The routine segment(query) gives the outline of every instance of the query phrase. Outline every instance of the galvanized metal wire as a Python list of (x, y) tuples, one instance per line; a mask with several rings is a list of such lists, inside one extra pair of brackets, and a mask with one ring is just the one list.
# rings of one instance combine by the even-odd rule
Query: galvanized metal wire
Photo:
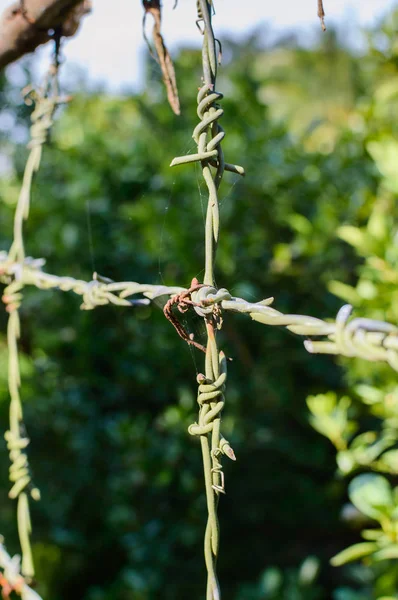
[(30, 205), (31, 189), (33, 178), (40, 166), (43, 146), (47, 139), (52, 126), (54, 113), (58, 106), (68, 101), (68, 97), (59, 96), (58, 79), (58, 64), (52, 64), (46, 76), (42, 87), (37, 90), (31, 87), (25, 88), (25, 103), (34, 105), (34, 109), (31, 115), (30, 140), (28, 144), (30, 151), (24, 171), (23, 181), (16, 209), (14, 221), (14, 233), (13, 242), (9, 253), (11, 260), (23, 261), (24, 257), (23, 228), (23, 221), (28, 218)]
[[(174, 286), (143, 284), (135, 282), (116, 282), (95, 273), (91, 281), (86, 281), (67, 276), (59, 276), (47, 273), (42, 270), (45, 263), (44, 259), (34, 259), (26, 256), (23, 263), (12, 262), (8, 253), (0, 251), (0, 281), (6, 284), (16, 280), (22, 286), (34, 286), (42, 290), (57, 289), (64, 292), (70, 291), (84, 298), (80, 309), (91, 310), (98, 306), (109, 304), (121, 306), (138, 306), (147, 305), (156, 298), (165, 297), (170, 297), (185, 291), (185, 288)], [(134, 299), (130, 297), (138, 294), (142, 295), (142, 298)]]
[(8, 553), (4, 544), (4, 540), (0, 535), (0, 566), (2, 573), (0, 580), (0, 584), (2, 588), (2, 594), (4, 598), (10, 598), (9, 594), (14, 591), (24, 600), (42, 600), (38, 593), (31, 588), (27, 583), (21, 572), (20, 557), (16, 555), (12, 557)]
[(24, 431), (22, 405), (19, 389), (21, 384), (18, 351), (18, 340), (20, 336), (20, 321), (18, 309), (22, 298), (20, 282), (14, 281), (4, 290), (3, 301), (9, 314), (7, 332), (8, 354), (8, 378), (10, 398), (9, 429), (5, 434), (11, 462), (9, 476), (12, 486), (9, 492), (9, 497), (17, 500), (17, 518), (18, 530), (22, 553), (22, 573), (27, 577), (33, 577), (34, 570), (30, 540), (31, 526), (29, 503), (29, 496), (35, 500), (40, 500), (40, 491), (32, 484), (26, 449), (30, 441)]
[[(12, 486), (9, 493), (9, 497), (17, 500), (17, 523), (22, 555), (21, 571), (24, 576), (30, 578), (34, 576), (34, 569), (30, 539), (31, 529), (29, 498), (40, 500), (40, 491), (32, 484), (26, 448), (30, 442), (25, 432), (20, 391), (21, 380), (19, 367), (18, 342), (20, 335), (20, 326), (19, 307), (22, 299), (23, 281), (17, 275), (5, 289), (2, 299), (9, 314), (7, 330), (8, 356), (8, 383), (10, 396), (9, 429), (5, 434), (11, 462), (9, 476)], [(32, 180), (40, 165), (43, 147), (53, 122), (53, 117), (56, 107), (66, 100), (59, 97), (57, 80), (59, 41), (57, 39), (54, 59), (41, 89), (36, 91), (29, 87), (25, 94), (25, 101), (35, 104), (31, 117), (30, 140), (28, 146), (30, 150), (24, 173), (23, 181), (14, 217), (14, 237), (7, 259), (14, 267), (16, 274), (22, 270), (25, 260), (25, 254), (23, 238), (23, 221), (28, 218), (30, 202)]]
[[(342, 307), (334, 321), (320, 319), (309, 315), (284, 314), (273, 307), (274, 298), (270, 298), (254, 303), (239, 297), (234, 297), (224, 288), (217, 289), (212, 286), (202, 286), (192, 294), (194, 309), (201, 317), (217, 313), (240, 313), (249, 315), (253, 320), (267, 325), (284, 327), (295, 334), (306, 337), (304, 344), (308, 352), (356, 357), (371, 361), (387, 362), (393, 369), (398, 370), (398, 326), (383, 321), (364, 318), (351, 318), (352, 308), (349, 304)], [(26, 286), (33, 286), (40, 289), (57, 289), (64, 292), (70, 291), (82, 297), (81, 309), (88, 310), (107, 304), (113, 304), (119, 306), (137, 306), (148, 305), (152, 300), (160, 298), (171, 298), (176, 295), (183, 294), (189, 290), (183, 287), (145, 284), (130, 281), (122, 282), (115, 282), (94, 273), (94, 280), (88, 281), (43, 272), (44, 260), (25, 257), (23, 264), (12, 262), (7, 252), (0, 251), (0, 282), (6, 284), (17, 283), (8, 299), (8, 304), (21, 302), (20, 290)], [(4, 295), (10, 290), (6, 288)], [(325, 338), (320, 340), (311, 338)], [(141, 297), (131, 298), (137, 295)]]
[[(220, 316), (214, 309), (203, 313), (207, 334), (207, 340), (205, 366), (205, 375), (199, 374), (197, 379), (199, 386), (198, 393), (199, 415), (198, 422), (189, 428), (189, 432), (200, 437), (203, 462), (208, 515), (204, 544), (205, 561), (207, 572), (207, 583), (206, 600), (220, 600), (221, 594), (216, 569), (219, 547), (219, 527), (217, 511), (219, 495), (224, 492), (224, 479), (220, 457), (224, 453), (231, 458), (235, 456), (229, 444), (220, 435), (221, 415), (225, 400), (224, 393), (227, 374), (225, 354), (218, 350), (216, 335), (217, 329), (221, 324)], [(216, 42), (212, 25), (212, 2), (208, 0), (198, 0), (198, 20), (203, 21), (202, 67), (203, 71), (203, 83), (197, 96), (197, 114), (200, 120), (193, 133), (193, 137), (197, 145), (197, 153), (188, 156), (178, 157), (172, 161), (171, 166), (195, 162), (201, 162), (202, 175), (208, 191), (208, 199), (205, 229), (205, 264), (204, 285), (215, 286), (214, 267), (220, 225), (218, 191), (225, 169), (243, 175), (244, 171), (242, 167), (226, 164), (221, 145), (225, 133), (219, 122), (224, 110), (218, 105), (223, 96), (216, 90), (217, 68)]]
[[(382, 321), (364, 318), (355, 318), (350, 320), (353, 306), (345, 305), (340, 309), (334, 322), (326, 321), (313, 317), (304, 315), (284, 314), (270, 306), (273, 301), (273, 297), (258, 303), (252, 303), (240, 298), (231, 297), (230, 299), (223, 299), (220, 304), (223, 311), (241, 312), (250, 315), (252, 319), (261, 323), (274, 326), (282, 326), (294, 333), (307, 338), (303, 343), (307, 351), (314, 354), (319, 353), (361, 358), (370, 361), (381, 361), (386, 362), (398, 372), (398, 326)], [(327, 339), (319, 340), (308, 339), (315, 337), (322, 337)]]

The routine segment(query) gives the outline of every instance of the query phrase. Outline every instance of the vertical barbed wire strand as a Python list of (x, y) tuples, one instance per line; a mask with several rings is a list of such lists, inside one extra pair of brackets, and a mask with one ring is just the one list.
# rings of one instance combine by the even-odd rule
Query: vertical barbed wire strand
[(25, 95), (25, 102), (35, 104), (31, 117), (30, 140), (28, 147), (30, 151), (25, 168), (21, 190), (18, 200), (14, 218), (13, 240), (8, 257), (17, 267), (14, 281), (5, 288), (2, 299), (9, 314), (7, 330), (8, 358), (8, 384), (10, 397), (9, 428), (5, 435), (11, 463), (9, 475), (12, 486), (9, 492), (9, 498), (17, 500), (17, 524), (22, 556), (21, 571), (25, 577), (32, 578), (35, 574), (30, 537), (32, 532), (29, 501), (29, 497), (35, 500), (40, 500), (40, 490), (32, 484), (28, 459), (26, 451), (29, 441), (25, 433), (20, 389), (21, 383), (18, 346), (21, 331), (19, 309), (22, 299), (23, 284), (22, 275), (25, 258), (23, 231), (23, 223), (28, 218), (30, 205), (32, 181), (40, 166), (43, 145), (46, 141), (53, 122), (53, 116), (57, 105), (66, 100), (59, 97), (58, 79), (59, 55), (59, 36), (55, 40), (54, 58), (44, 81), (42, 88), (36, 91), (32, 88), (28, 89)]
[(69, 98), (59, 96), (58, 73), (59, 64), (58, 59), (59, 45), (57, 52), (46, 76), (42, 87), (37, 91), (30, 87), (26, 88), (25, 99), (26, 104), (34, 104), (34, 109), (31, 115), (30, 140), (28, 144), (30, 151), (24, 171), (23, 180), (14, 218), (13, 242), (9, 252), (9, 257), (11, 261), (23, 263), (25, 256), (23, 237), (23, 224), (27, 219), (29, 215), (32, 182), (35, 174), (39, 169), (41, 161), (43, 146), (47, 140), (53, 121), (54, 113), (58, 105), (67, 102)]
[(12, 486), (9, 492), (9, 498), (17, 500), (17, 523), (22, 555), (22, 562), (21, 569), (24, 576), (30, 578), (34, 577), (34, 567), (30, 540), (31, 530), (31, 522), (28, 496), (35, 500), (41, 499), (39, 489), (32, 485), (27, 455), (25, 451), (30, 441), (24, 433), (22, 405), (19, 391), (21, 383), (18, 350), (18, 342), (20, 335), (20, 319), (18, 309), (22, 298), (20, 282), (15, 281), (5, 289), (3, 299), (9, 313), (7, 332), (8, 354), (8, 375), (10, 402), (9, 418), (10, 422), (9, 429), (5, 434), (11, 462), (9, 476)]
[[(200, 16), (204, 23), (202, 54), (203, 74), (204, 84), (198, 95), (198, 114), (205, 124), (195, 135), (199, 152), (206, 150), (217, 150), (217, 171), (214, 179), (208, 159), (202, 162), (202, 173), (209, 193), (206, 217), (205, 234), (205, 268), (204, 283), (214, 287), (214, 265), (219, 233), (219, 208), (217, 190), (221, 182), (224, 170), (224, 161), (220, 143), (224, 135), (220, 130), (217, 120), (219, 116), (214, 102), (220, 97), (215, 91), (217, 72), (216, 48), (212, 24), (212, 6), (210, 0), (199, 0)], [(206, 596), (207, 600), (220, 600), (221, 593), (216, 571), (219, 548), (219, 524), (217, 511), (220, 491), (223, 487), (220, 475), (220, 464), (217, 455), (220, 443), (220, 416), (224, 403), (224, 395), (218, 385), (214, 393), (218, 394), (211, 403), (202, 403), (200, 419), (204, 426), (211, 413), (215, 412), (212, 422), (211, 434), (200, 435), (203, 462), (208, 515), (204, 543), (205, 561), (208, 575)], [(223, 356), (219, 357), (213, 317), (211, 313), (205, 317), (206, 322), (207, 340), (205, 367), (206, 381), (216, 383), (220, 376), (219, 361)], [(207, 141), (209, 126), (211, 138), (208, 145)], [(222, 384), (223, 390), (226, 378), (226, 369)], [(215, 402), (221, 398), (221, 402)]]
[[(219, 548), (219, 525), (217, 512), (220, 493), (224, 493), (224, 477), (220, 457), (224, 454), (235, 461), (235, 455), (229, 444), (220, 434), (221, 414), (224, 404), (224, 391), (227, 375), (225, 354), (217, 349), (216, 333), (222, 323), (220, 312), (213, 306), (209, 308), (195, 308), (205, 320), (207, 336), (205, 367), (205, 375), (199, 374), (197, 378), (199, 413), (198, 422), (189, 427), (189, 434), (200, 436), (208, 514), (204, 543), (205, 562), (208, 576), (207, 585), (206, 600), (220, 600), (221, 594), (216, 571), (216, 567)], [(197, 145), (197, 153), (193, 155), (178, 157), (172, 161), (171, 166), (193, 162), (201, 162), (202, 175), (208, 189), (208, 199), (205, 224), (205, 266), (204, 285), (207, 290), (215, 289), (214, 265), (219, 235), (219, 208), (218, 191), (225, 169), (244, 176), (244, 171), (242, 167), (225, 163), (221, 142), (226, 134), (218, 122), (224, 111), (217, 102), (223, 98), (222, 94), (216, 91), (217, 63), (216, 41), (212, 26), (213, 0), (197, 0), (198, 21), (203, 23), (202, 65), (203, 69), (203, 84), (199, 90), (197, 98), (197, 113), (200, 120), (193, 133), (193, 137)]]

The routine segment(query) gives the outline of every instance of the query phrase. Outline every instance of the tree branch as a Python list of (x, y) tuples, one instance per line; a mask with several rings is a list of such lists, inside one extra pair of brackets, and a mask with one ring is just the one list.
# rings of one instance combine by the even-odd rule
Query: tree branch
[(0, 19), (0, 69), (27, 53), (33, 52), (37, 47), (51, 39), (50, 31), (62, 27), (62, 36), (72, 36), (76, 31), (83, 15), (91, 10), (91, 0), (22, 0), (14, 3), (5, 10)]

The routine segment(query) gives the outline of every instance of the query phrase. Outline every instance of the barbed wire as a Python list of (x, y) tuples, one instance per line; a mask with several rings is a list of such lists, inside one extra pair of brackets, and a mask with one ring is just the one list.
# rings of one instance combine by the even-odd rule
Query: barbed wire
[[(205, 375), (199, 373), (197, 380), (199, 386), (198, 393), (199, 415), (198, 423), (190, 426), (189, 433), (200, 436), (203, 463), (208, 515), (204, 544), (207, 575), (207, 585), (206, 600), (219, 600), (221, 596), (216, 570), (216, 565), (219, 549), (219, 525), (217, 512), (219, 495), (224, 492), (224, 477), (220, 458), (226, 448), (230, 448), (229, 458), (235, 457), (232, 449), (220, 434), (221, 414), (225, 401), (224, 392), (227, 374), (225, 354), (218, 351), (216, 333), (223, 323), (215, 305), (211, 311), (203, 312), (207, 335), (205, 366)], [(220, 226), (218, 190), (226, 169), (244, 176), (244, 171), (242, 167), (225, 163), (221, 143), (226, 134), (218, 121), (223, 116), (223, 110), (218, 103), (224, 97), (216, 90), (217, 68), (216, 41), (212, 26), (213, 0), (197, 0), (198, 20), (203, 22), (202, 66), (203, 70), (203, 83), (197, 96), (197, 114), (200, 120), (193, 132), (193, 138), (197, 145), (197, 153), (193, 155), (178, 157), (172, 161), (171, 166), (195, 162), (201, 162), (202, 176), (208, 191), (208, 200), (205, 227), (205, 264), (204, 285), (214, 286), (214, 266)]]
[[(56, 289), (65, 292), (71, 291), (83, 297), (82, 310), (91, 310), (98, 306), (109, 304), (121, 306), (137, 306), (148, 305), (150, 301), (163, 296), (169, 297), (185, 291), (184, 287), (144, 284), (133, 282), (115, 282), (94, 272), (92, 281), (87, 281), (67, 276), (59, 276), (47, 273), (41, 270), (45, 263), (44, 259), (34, 259), (26, 256), (23, 263), (12, 262), (8, 253), (0, 251), (0, 281), (7, 284), (14, 280), (22, 287), (29, 285), (43, 290)], [(128, 297), (139, 294), (145, 297), (138, 299), (132, 299)]]
[[(398, 327), (390, 323), (361, 317), (350, 319), (353, 308), (349, 305), (343, 306), (338, 313), (335, 321), (323, 320), (309, 315), (285, 314), (270, 306), (275, 301), (272, 297), (253, 303), (239, 297), (233, 297), (227, 289), (203, 285), (191, 293), (192, 305), (199, 316), (204, 317), (211, 314), (220, 320), (220, 314), (230, 312), (247, 314), (254, 320), (266, 325), (281, 326), (298, 335), (308, 337), (323, 337), (327, 340), (317, 340), (305, 339), (304, 344), (308, 352), (356, 357), (371, 361), (385, 361), (394, 369), (398, 371)], [(11, 262), (8, 252), (0, 251), (0, 283), (9, 284), (14, 281), (19, 287), (30, 286), (45, 290), (56, 289), (65, 292), (72, 292), (83, 297), (82, 310), (90, 310), (106, 304), (122, 306), (144, 306), (156, 299), (164, 297), (172, 300), (182, 295), (186, 296), (191, 290), (183, 287), (145, 284), (130, 281), (116, 282), (95, 273), (92, 281), (86, 281), (66, 276), (57, 276), (43, 271), (44, 259), (25, 258), (23, 263)], [(12, 299), (20, 304), (21, 296), (15, 296), (18, 287), (14, 287), (13, 298), (5, 298), (9, 307)], [(136, 295), (141, 295), (143, 298), (132, 299)]]
[[(216, 311), (248, 314), (252, 319), (267, 325), (284, 327), (295, 334), (310, 337), (327, 337), (326, 341), (305, 340), (304, 345), (308, 352), (356, 357), (371, 361), (384, 361), (398, 371), (397, 355), (398, 351), (398, 327), (390, 323), (361, 317), (349, 320), (353, 309), (350, 305), (343, 306), (338, 313), (335, 321), (323, 320), (309, 315), (285, 314), (270, 306), (275, 301), (272, 297), (253, 303), (239, 297), (234, 297), (224, 288), (218, 290), (212, 286), (202, 286), (196, 291), (192, 292), (192, 304), (198, 315), (202, 317)], [(86, 281), (66, 276), (57, 276), (43, 271), (44, 259), (25, 258), (23, 264), (11, 262), (8, 252), (0, 251), (0, 282), (8, 285), (13, 281), (18, 282), (19, 286), (33, 286), (40, 289), (57, 289), (64, 292), (71, 291), (83, 297), (82, 310), (91, 310), (98, 306), (109, 304), (124, 306), (146, 306), (153, 300), (163, 297), (172, 298), (190, 291), (186, 287), (144, 284), (130, 281), (116, 282), (95, 273), (92, 281)], [(16, 287), (12, 296), (20, 303), (21, 297), (15, 297)], [(139, 294), (144, 298), (134, 299), (129, 297)], [(6, 298), (9, 307), (11, 303), (10, 299)]]
[(29, 216), (31, 189), (33, 178), (40, 166), (43, 146), (47, 139), (53, 123), (53, 118), (56, 108), (61, 104), (68, 102), (71, 98), (59, 96), (58, 81), (58, 58), (54, 58), (54, 62), (51, 66), (40, 89), (35, 90), (31, 85), (24, 89), (25, 102), (29, 105), (34, 104), (34, 109), (31, 115), (30, 140), (28, 144), (30, 151), (24, 171), (23, 181), (15, 213), (13, 242), (9, 253), (11, 260), (18, 260), (23, 261), (24, 257), (23, 228), (23, 223)]
[(21, 596), (22, 600), (42, 600), (38, 593), (30, 587), (21, 573), (20, 558), (18, 555), (11, 557), (5, 548), (3, 536), (0, 536), (0, 568), (2, 569), (2, 573), (0, 576), (0, 585), (2, 589), (2, 596), (9, 599), (9, 595), (14, 591)]
[(29, 443), (23, 423), (23, 415), (21, 399), (19, 391), (21, 383), (18, 350), (18, 341), (20, 337), (20, 321), (18, 309), (22, 298), (20, 282), (13, 281), (4, 291), (2, 299), (9, 314), (7, 330), (8, 358), (8, 380), (10, 399), (9, 421), (10, 421), (9, 429), (5, 434), (11, 463), (9, 471), (9, 476), (12, 486), (9, 492), (9, 498), (17, 500), (17, 524), (22, 553), (22, 573), (27, 577), (34, 577), (34, 570), (30, 540), (31, 526), (29, 503), (29, 496), (36, 500), (40, 500), (40, 492), (32, 483), (27, 455), (25, 451)]
[(314, 337), (323, 337), (327, 340), (318, 340), (306, 339), (303, 344), (309, 353), (319, 353), (361, 358), (370, 361), (380, 361), (387, 362), (393, 369), (398, 371), (398, 327), (387, 322), (365, 318), (355, 318), (350, 320), (352, 305), (345, 305), (339, 310), (335, 321), (327, 321), (312, 316), (293, 314), (285, 314), (270, 306), (274, 301), (273, 297), (254, 303), (238, 297), (234, 297), (224, 288), (218, 290), (211, 286), (204, 286), (192, 294), (192, 299), (197, 305), (194, 310), (201, 316), (207, 311), (212, 311), (216, 305), (223, 312), (228, 311), (247, 314), (255, 321), (272, 326), (282, 326), (295, 334), (309, 338)]
[[(204, 543), (207, 578), (206, 600), (221, 600), (221, 594), (216, 571), (219, 543), (218, 503), (220, 494), (225, 493), (225, 483), (221, 460), (223, 455), (236, 460), (231, 444), (221, 435), (221, 414), (224, 407), (227, 375), (227, 360), (224, 352), (218, 349), (216, 337), (225, 313), (242, 313), (265, 325), (284, 327), (295, 334), (306, 337), (304, 344), (308, 352), (358, 357), (371, 361), (384, 361), (398, 372), (398, 327), (389, 323), (365, 318), (351, 318), (352, 306), (342, 306), (333, 322), (305, 315), (285, 314), (272, 307), (273, 297), (254, 303), (231, 295), (228, 290), (215, 288), (214, 267), (220, 227), (218, 192), (225, 170), (244, 176), (243, 167), (225, 162), (221, 145), (225, 133), (219, 122), (224, 112), (219, 104), (223, 96), (216, 90), (217, 64), (216, 40), (212, 26), (213, 0), (197, 0), (198, 20), (202, 23), (203, 47), (202, 52), (203, 80), (197, 96), (197, 114), (200, 121), (192, 133), (198, 149), (195, 154), (175, 158), (170, 166), (200, 162), (208, 193), (208, 199), (205, 228), (205, 272), (203, 285), (194, 280), (190, 288), (144, 284), (126, 281), (116, 282), (95, 273), (91, 281), (46, 273), (43, 268), (46, 261), (25, 256), (23, 237), (23, 223), (29, 213), (32, 180), (40, 165), (43, 145), (48, 137), (56, 107), (70, 99), (59, 95), (57, 75), (59, 40), (53, 63), (41, 90), (26, 89), (26, 101), (36, 104), (32, 114), (30, 149), (15, 213), (13, 242), (9, 252), (0, 252), (0, 282), (6, 285), (2, 299), (9, 314), (7, 333), (9, 353), (8, 375), (10, 398), (10, 426), (5, 435), (11, 460), (10, 477), (12, 484), (9, 496), (18, 500), (17, 518), (22, 554), (22, 572), (25, 577), (33, 577), (34, 571), (30, 541), (31, 526), (28, 497), (38, 500), (41, 492), (32, 484), (26, 451), (29, 441), (24, 430), (20, 392), (20, 375), (18, 353), (20, 330), (19, 310), (24, 288), (29, 285), (43, 290), (54, 289), (82, 296), (81, 309), (89, 310), (108, 304), (127, 307), (147, 305), (156, 298), (165, 297), (166, 314), (182, 338), (193, 344), (193, 339), (179, 324), (172, 312), (174, 305), (184, 312), (192, 307), (204, 320), (207, 334), (205, 373), (197, 375), (199, 412), (197, 421), (189, 426), (189, 433), (200, 438), (203, 462), (208, 515)], [(19, 579), (19, 587), (12, 587), (27, 600), (39, 600), (38, 595)], [(0, 568), (6, 569), (7, 556), (0, 541)], [(322, 1), (318, 1), (319, 16), (323, 24), (324, 13)]]
[[(19, 364), (18, 343), (20, 336), (20, 324), (19, 309), (22, 299), (23, 282), (15, 276), (5, 288), (2, 299), (9, 314), (7, 329), (8, 359), (8, 383), (10, 398), (9, 421), (9, 430), (5, 433), (11, 464), (9, 471), (9, 476), (12, 486), (9, 492), (9, 497), (17, 500), (17, 525), (22, 554), (21, 572), (25, 577), (32, 578), (35, 572), (30, 539), (32, 529), (30, 516), (29, 497), (35, 500), (40, 500), (40, 490), (32, 484), (28, 458), (26, 451), (29, 442), (23, 422), (23, 413), (20, 392), (21, 381)], [(25, 255), (23, 236), (23, 222), (28, 218), (33, 177), (40, 167), (43, 146), (47, 139), (53, 122), (54, 113), (58, 105), (68, 100), (59, 96), (58, 77), (60, 40), (58, 36), (55, 40), (55, 49), (52, 63), (45, 77), (42, 87), (36, 90), (32, 87), (25, 88), (24, 95), (26, 104), (35, 104), (31, 117), (30, 140), (28, 144), (30, 151), (24, 172), (22, 185), (14, 217), (14, 230), (13, 241), (7, 259), (14, 267), (15, 274), (23, 270)]]

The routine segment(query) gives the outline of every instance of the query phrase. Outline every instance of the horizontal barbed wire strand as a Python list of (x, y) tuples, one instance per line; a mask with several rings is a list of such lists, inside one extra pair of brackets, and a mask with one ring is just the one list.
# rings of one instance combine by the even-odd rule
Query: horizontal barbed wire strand
[[(283, 327), (298, 335), (308, 337), (325, 337), (325, 340), (305, 340), (304, 344), (308, 352), (358, 357), (366, 360), (387, 362), (393, 368), (398, 371), (398, 327), (390, 323), (361, 317), (350, 319), (352, 309), (351, 305), (346, 305), (339, 311), (336, 321), (327, 321), (309, 315), (284, 314), (271, 306), (274, 300), (272, 297), (258, 302), (250, 302), (242, 298), (232, 296), (226, 289), (217, 289), (206, 285), (191, 295), (196, 305), (195, 309), (202, 317), (204, 310), (212, 311), (216, 305), (224, 312), (248, 314), (252, 319), (266, 325)], [(99, 276), (91, 281), (56, 276), (42, 271), (43, 260), (26, 257), (23, 264), (11, 262), (6, 252), (0, 252), (0, 281), (6, 284), (16, 279), (24, 286), (31, 285), (41, 289), (58, 289), (64, 292), (71, 291), (83, 297), (82, 309), (87, 310), (109, 303), (122, 306), (135, 306), (146, 305), (155, 298), (166, 297), (170, 298), (187, 291), (185, 287), (143, 284), (135, 282), (113, 282)], [(144, 297), (137, 299), (129, 298), (138, 294)]]
[[(273, 298), (254, 303), (241, 298), (232, 296), (227, 290), (205, 286), (192, 295), (200, 315), (203, 316), (203, 310), (218, 304), (223, 311), (248, 314), (255, 320), (266, 325), (285, 327), (297, 335), (327, 337), (327, 341), (306, 340), (305, 345), (308, 352), (360, 357), (366, 360), (388, 362), (394, 369), (398, 370), (397, 360), (392, 353), (398, 353), (398, 327), (388, 322), (364, 318), (349, 319), (352, 310), (349, 304), (343, 307), (339, 313), (337, 323), (305, 315), (285, 314), (272, 307)], [(31, 285), (41, 289), (58, 289), (65, 292), (71, 291), (83, 297), (82, 309), (89, 310), (101, 305), (110, 303), (122, 306), (132, 306), (147, 305), (150, 301), (163, 296), (169, 297), (186, 292), (186, 288), (175, 286), (153, 285), (134, 282), (113, 282), (99, 276), (91, 281), (56, 276), (42, 271), (43, 260), (26, 257), (23, 264), (11, 262), (6, 252), (0, 252), (0, 281), (6, 284), (15, 279), (25, 286)], [(129, 296), (141, 294), (143, 298), (129, 300)], [(336, 339), (337, 329), (340, 333)]]

